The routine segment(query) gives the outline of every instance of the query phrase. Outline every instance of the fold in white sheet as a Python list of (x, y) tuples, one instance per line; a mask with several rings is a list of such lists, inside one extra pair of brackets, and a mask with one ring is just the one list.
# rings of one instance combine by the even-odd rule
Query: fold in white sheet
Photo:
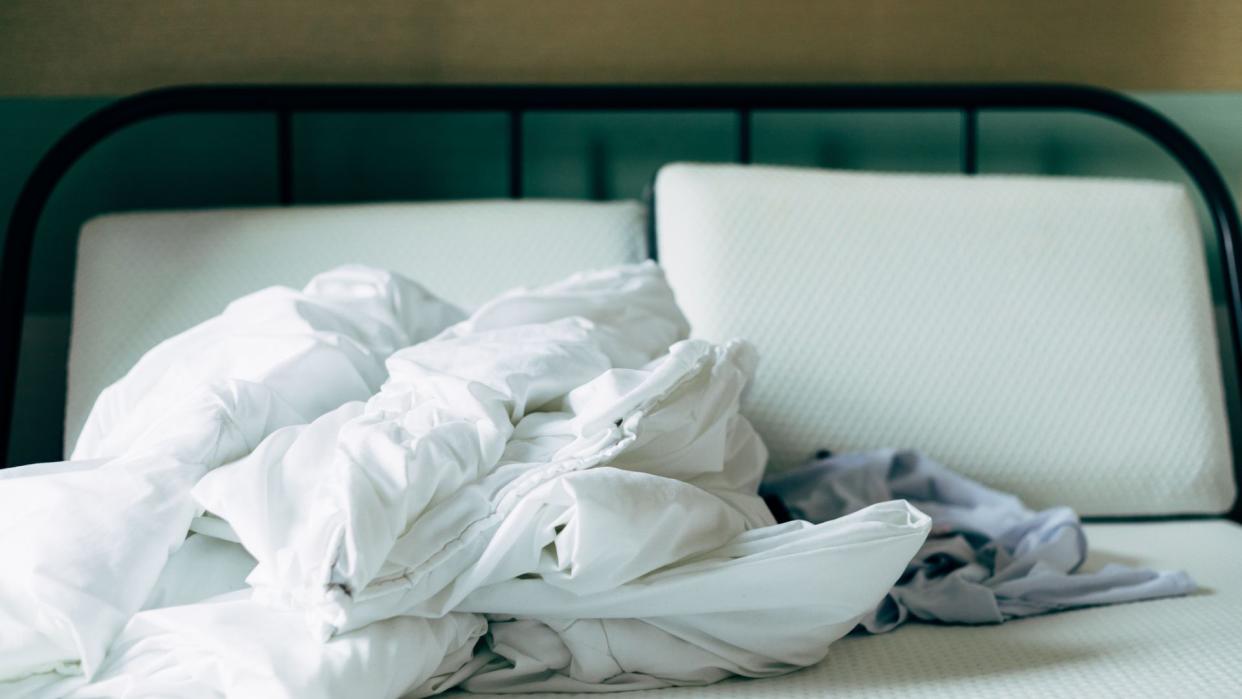
[(590, 592), (560, 585), (547, 577), (513, 579), (476, 591), (458, 606), (459, 611), (487, 611), (493, 620), (489, 632), (491, 658), (481, 655), (462, 687), (476, 692), (597, 691), (601, 689), (632, 689), (713, 682), (729, 676), (764, 677), (786, 673), (822, 661), (831, 643), (851, 631), (876, 595), (877, 585), (896, 579), (927, 533), (931, 521), (902, 501), (892, 501), (821, 525), (793, 522), (741, 532), (725, 545), (609, 589)]
[(289, 633), (301, 623), (292, 612), (278, 610), (252, 600), (248, 591), (217, 596), (202, 603), (145, 611), (135, 616), (115, 643), (95, 681), (65, 695), (74, 698), (236, 697), (262, 699), (335, 699), (341, 697), (390, 697), (427, 695), (420, 688), (456, 671), (470, 659), (476, 640), (485, 632), (487, 624), (480, 615), (454, 613), (437, 619), (403, 616), (391, 618), (323, 642), (304, 633)]
[[(441, 616), (474, 587), (488, 582), (496, 554), (487, 552), (492, 535), (525, 493), (558, 475), (608, 462), (634, 443), (643, 414), (716, 361), (715, 349), (701, 342), (679, 344), (654, 363), (651, 353), (665, 350), (689, 330), (660, 272), (652, 265), (636, 265), (576, 276), (548, 288), (508, 293), (434, 339), (397, 352), (388, 360), (389, 378), (371, 401), (348, 404), (309, 425), (279, 431), (248, 457), (201, 480), (194, 494), (204, 508), (227, 520), (260, 564), (249, 580), (265, 601), (305, 609), (313, 631), (322, 638), (400, 613)], [(702, 463), (718, 470), (722, 460), (709, 453)], [(613, 357), (642, 365), (613, 367)], [(740, 371), (732, 371), (738, 391), (745, 380)], [(757, 475), (761, 462), (749, 465)]]
[(41, 468), (43, 475), (0, 480), (0, 560), (6, 561), (0, 595), (0, 683), (44, 672), (94, 674), (113, 638), (147, 598), (171, 551), (183, 541), (196, 508), (188, 491), (207, 471), (248, 454), (269, 434), (282, 427), (302, 423), (346, 401), (368, 397), (383, 379), (383, 360), (397, 347), (419, 342), (461, 315), (407, 280), (376, 270), (347, 266), (314, 278), (302, 293), (274, 287), (240, 299), (216, 317), (155, 347), (124, 377), (101, 395), (88, 419), (70, 465)]
[(246, 589), (245, 579), (255, 567), (256, 561), (237, 543), (199, 534), (191, 534), (171, 555), (143, 605), (144, 610), (198, 603), (216, 596)]

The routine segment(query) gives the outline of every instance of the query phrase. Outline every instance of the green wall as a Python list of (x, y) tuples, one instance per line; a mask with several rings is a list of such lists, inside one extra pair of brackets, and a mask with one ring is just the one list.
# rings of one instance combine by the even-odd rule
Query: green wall
[[(275, 203), (274, 119), (263, 115), (168, 116), (133, 127), (102, 144), (74, 167), (51, 200), (35, 249), (11, 457), (20, 463), (58, 458), (76, 232), (84, 219), (99, 213), (140, 208), (181, 208)], [(505, 195), (507, 133), (503, 114), (380, 115), (316, 114), (294, 119), (295, 195), (300, 202), (496, 197)], [(656, 167), (667, 160), (733, 160), (736, 122), (731, 113), (627, 114), (538, 113), (527, 116), (525, 176), (528, 196), (614, 199), (642, 196)], [(769, 113), (754, 115), (754, 155), (757, 162), (887, 170), (956, 171), (961, 127), (956, 113), (872, 114)], [(983, 113), (980, 118), (981, 171), (1181, 178), (1178, 168), (1151, 143), (1124, 128), (1095, 117), (1069, 114)], [(0, 99), (0, 220), (6, 221), (18, 190), (40, 155), (73, 123), (108, 102), (103, 99)], [(1242, 93), (1154, 93), (1137, 95), (1175, 119), (1205, 146), (1237, 193), (1242, 191)]]

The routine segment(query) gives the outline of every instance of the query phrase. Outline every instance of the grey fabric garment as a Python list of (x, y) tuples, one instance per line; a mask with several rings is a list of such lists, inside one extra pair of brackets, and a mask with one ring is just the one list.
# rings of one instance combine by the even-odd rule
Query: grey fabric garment
[(970, 624), (998, 623), (1014, 618), (1091, 605), (1109, 604), (1188, 594), (1197, 586), (1185, 572), (1164, 572), (1111, 564), (1091, 573), (1076, 572), (1086, 558), (1087, 540), (1077, 515), (1066, 506), (1034, 512), (1013, 495), (996, 491), (955, 473), (915, 451), (878, 450), (822, 458), (803, 467), (767, 477), (760, 489), (767, 499), (777, 498), (792, 517), (817, 523), (842, 516), (876, 502), (903, 498), (933, 518), (932, 532), (899, 581), (875, 610), (860, 621), (860, 626), (873, 633), (889, 631), (913, 617), (921, 620)]

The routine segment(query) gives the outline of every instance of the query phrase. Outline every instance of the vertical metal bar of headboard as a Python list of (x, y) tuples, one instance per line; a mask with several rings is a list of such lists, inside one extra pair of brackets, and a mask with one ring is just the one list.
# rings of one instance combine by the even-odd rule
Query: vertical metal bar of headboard
[(737, 154), (738, 162), (744, 164), (750, 164), (752, 161), (752, 113), (750, 109), (744, 108), (737, 110), (738, 122), (738, 149)]
[(508, 116), (509, 138), (509, 159), (508, 186), (510, 198), (517, 199), (523, 197), (523, 111), (515, 109), (510, 111)]
[(977, 174), (978, 170), (978, 110), (974, 107), (968, 107), (962, 110), (962, 134), (961, 171), (965, 174)]
[(278, 193), (279, 203), (284, 206), (292, 205), (293, 201), (293, 179), (292, 162), (293, 158), (292, 147), (292, 112), (288, 109), (277, 109), (276, 114), (276, 129)]

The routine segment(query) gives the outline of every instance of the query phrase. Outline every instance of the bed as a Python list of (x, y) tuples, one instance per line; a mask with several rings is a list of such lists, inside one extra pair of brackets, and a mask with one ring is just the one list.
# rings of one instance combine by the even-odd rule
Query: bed
[[(451, 300), (470, 305), (514, 283), (540, 283), (580, 268), (658, 258), (697, 332), (716, 341), (739, 334), (753, 338), (766, 359), (745, 408), (771, 448), (775, 469), (795, 463), (819, 448), (848, 449), (894, 443), (924, 448), (969, 474), (1040, 505), (1071, 504), (1088, 519), (1095, 567), (1114, 560), (1190, 570), (1207, 590), (1187, 598), (1061, 614), (986, 628), (911, 626), (882, 637), (844, 639), (820, 666), (782, 678), (670, 691), (692, 695), (882, 697), (929, 691), (959, 696), (1076, 694), (1229, 696), (1235, 683), (1242, 594), (1236, 500), (1237, 453), (1225, 386), (1237, 376), (1239, 291), (1234, 253), (1242, 231), (1230, 191), (1200, 147), (1163, 116), (1118, 94), (1079, 86), (927, 86), (639, 88), (188, 87), (157, 91), (119, 101), (76, 126), (39, 164), (14, 207), (0, 280), (0, 425), (12, 421), (31, 244), (50, 194), (77, 158), (113, 133), (144, 119), (175, 113), (263, 112), (275, 118), (279, 207), (110, 215), (87, 223), (78, 249), (64, 438), (69, 450), (94, 396), (152, 344), (207, 317), (228, 299), (269, 283), (297, 283), (343, 257), (409, 271)], [(503, 113), (508, 128), (507, 201), (307, 207), (294, 202), (292, 114), (338, 111)], [(558, 110), (644, 111), (713, 110), (734, 115), (737, 165), (673, 164), (658, 171), (649, 202), (523, 201), (523, 121), (529, 113)], [(752, 116), (765, 110), (860, 110), (958, 110), (961, 115), (960, 175), (877, 175), (752, 166)], [(1078, 110), (1110, 117), (1156, 141), (1184, 168), (1197, 196), (1170, 184), (1078, 178), (997, 177), (977, 174), (980, 110)], [(1202, 220), (1219, 246), (1225, 312), (1214, 314), (1202, 246)], [(491, 253), (481, 267), (461, 268), (461, 259), (486, 245)], [(393, 244), (410, 245), (410, 258), (390, 259)]]

